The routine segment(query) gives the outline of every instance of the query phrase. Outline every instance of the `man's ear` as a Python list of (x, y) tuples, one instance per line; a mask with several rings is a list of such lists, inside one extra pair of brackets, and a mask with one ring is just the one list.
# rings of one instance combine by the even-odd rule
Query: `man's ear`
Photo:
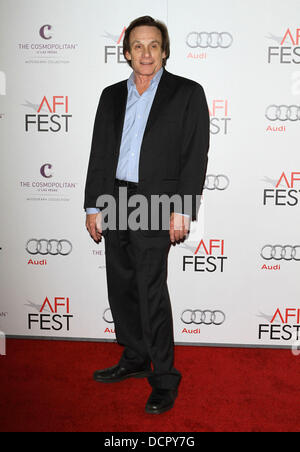
[(130, 61), (131, 61), (132, 57), (131, 59), (131, 55), (129, 51), (126, 51), (125, 54), (125, 58)]

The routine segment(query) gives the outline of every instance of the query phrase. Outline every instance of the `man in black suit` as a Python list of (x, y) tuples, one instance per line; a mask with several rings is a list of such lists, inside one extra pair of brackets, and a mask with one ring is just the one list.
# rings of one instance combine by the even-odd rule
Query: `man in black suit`
[[(209, 142), (209, 115), (203, 87), (194, 81), (171, 74), (165, 68), (170, 51), (167, 27), (161, 22), (147, 16), (134, 20), (126, 31), (123, 44), (124, 56), (133, 71), (129, 79), (105, 88), (102, 93), (96, 115), (87, 177), (84, 206), (87, 212), (86, 226), (92, 238), (98, 243), (104, 235), (105, 241), (108, 294), (118, 343), (124, 346), (124, 352), (118, 364), (110, 368), (96, 371), (93, 378), (100, 382), (117, 382), (132, 377), (141, 378), (146, 376), (153, 390), (146, 405), (146, 412), (156, 415), (173, 408), (182, 374), (174, 368), (173, 322), (167, 283), (167, 262), (170, 245), (182, 241), (188, 233), (191, 221), (196, 220), (207, 169)], [(147, 224), (137, 229), (119, 227), (121, 217), (128, 219), (133, 210), (121, 211), (124, 189), (128, 200), (137, 195), (143, 196), (148, 202), (146, 209)], [(150, 202), (155, 195), (177, 196), (183, 202), (170, 204), (167, 229), (163, 225), (162, 217), (167, 208), (164, 204), (158, 215), (158, 227), (152, 227), (153, 208)], [(112, 195), (116, 202), (116, 228), (109, 224), (107, 229), (103, 225), (104, 206), (98, 201), (102, 195)]]

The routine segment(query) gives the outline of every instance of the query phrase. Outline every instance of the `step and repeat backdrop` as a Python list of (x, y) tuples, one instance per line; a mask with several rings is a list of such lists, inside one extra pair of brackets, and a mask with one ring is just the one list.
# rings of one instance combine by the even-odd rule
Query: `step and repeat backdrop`
[(169, 287), (173, 308), (175, 340), (177, 344), (288, 347), (297, 345), (300, 333), (300, 226), (299, 222), (300, 188), (300, 28), (298, 0), (216, 0), (212, 3), (202, 0), (131, 0), (126, 3), (116, 0), (0, 0), (0, 166), (1, 188), (0, 197), (1, 219), (0, 252), (1, 279), (0, 290), (0, 331), (9, 336), (15, 336), (103, 340), (115, 340), (114, 326), (107, 298), (104, 240), (97, 246), (86, 232), (83, 196), (95, 113), (101, 92), (106, 86), (128, 78), (131, 72), (122, 55), (122, 42), (125, 29), (132, 20), (143, 15), (150, 15), (165, 22), (170, 30), (171, 56), (167, 65), (168, 71), (197, 81), (205, 88), (210, 112), (211, 147), (208, 172), (198, 222), (193, 223), (190, 235), (184, 243), (171, 247), (169, 258)]

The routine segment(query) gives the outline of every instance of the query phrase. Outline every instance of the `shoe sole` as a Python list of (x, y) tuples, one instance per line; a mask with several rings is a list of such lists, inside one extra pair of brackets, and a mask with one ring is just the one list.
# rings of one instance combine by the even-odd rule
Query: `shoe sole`
[(145, 378), (150, 376), (152, 374), (149, 372), (140, 372), (136, 373), (133, 373), (129, 375), (125, 376), (121, 378), (115, 379), (103, 379), (100, 377), (95, 377), (94, 375), (94, 379), (96, 382), (103, 383), (115, 383), (123, 381), (130, 378)]

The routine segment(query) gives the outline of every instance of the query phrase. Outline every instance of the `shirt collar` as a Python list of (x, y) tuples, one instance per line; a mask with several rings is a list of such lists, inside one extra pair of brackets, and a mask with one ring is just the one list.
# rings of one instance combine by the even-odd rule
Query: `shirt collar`
[[(155, 75), (151, 80), (149, 88), (150, 87), (157, 86), (159, 83), (164, 70), (163, 66)], [(132, 72), (127, 82), (128, 89), (133, 87), (135, 86), (134, 77), (134, 72)]]

